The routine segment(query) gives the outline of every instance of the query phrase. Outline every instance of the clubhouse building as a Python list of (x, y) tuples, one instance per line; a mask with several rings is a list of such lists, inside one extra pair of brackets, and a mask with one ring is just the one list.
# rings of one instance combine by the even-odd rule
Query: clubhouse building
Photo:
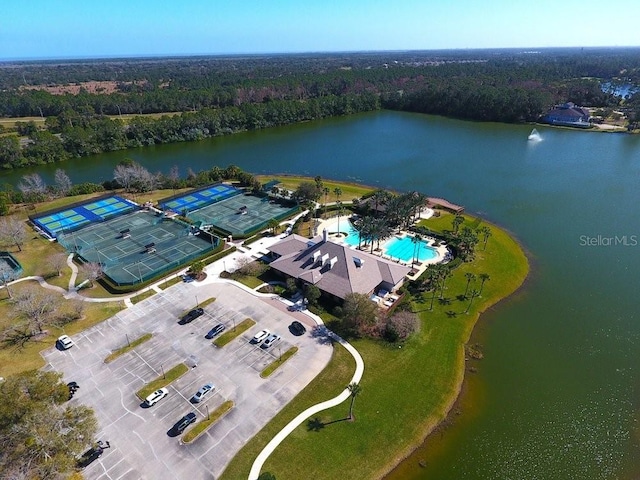
[(402, 285), (411, 268), (383, 258), (329, 240), (326, 229), (321, 237), (310, 239), (294, 234), (290, 235), (268, 249), (273, 259), (269, 265), (272, 269), (287, 278), (295, 278), (299, 283), (316, 285), (323, 294), (342, 300), (350, 293), (370, 295), (380, 292), (392, 292)]

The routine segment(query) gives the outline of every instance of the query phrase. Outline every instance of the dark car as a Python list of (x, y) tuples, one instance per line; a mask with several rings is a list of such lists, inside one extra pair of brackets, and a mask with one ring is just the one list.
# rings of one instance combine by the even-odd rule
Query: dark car
[(221, 323), (220, 323), (216, 325), (206, 334), (205, 338), (210, 339), (211, 339), (219, 334), (226, 329), (225, 325)]
[(306, 329), (303, 324), (302, 324), (298, 321), (294, 321), (290, 326), (290, 330), (294, 335), (299, 336), (304, 335), (302, 334), (306, 333)]
[(204, 311), (202, 308), (197, 308), (190, 311), (185, 315), (182, 318), (179, 322), (181, 324), (186, 324), (191, 322), (202, 315), (203, 315)]
[(76, 381), (72, 381), (67, 384), (67, 386), (69, 390), (69, 399), (70, 401), (73, 397), (76, 391), (80, 388)]
[(183, 432), (188, 426), (196, 421), (196, 415), (194, 412), (190, 412), (184, 416), (174, 425), (174, 429), (178, 432)]

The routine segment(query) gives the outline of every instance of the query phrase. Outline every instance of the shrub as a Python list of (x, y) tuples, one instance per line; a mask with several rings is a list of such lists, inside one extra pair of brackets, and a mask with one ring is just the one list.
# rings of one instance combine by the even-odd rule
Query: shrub
[(399, 311), (392, 316), (387, 318), (384, 327), (383, 337), (389, 341), (394, 342), (404, 340), (417, 331), (419, 327), (419, 322), (417, 317), (414, 313), (407, 311)]

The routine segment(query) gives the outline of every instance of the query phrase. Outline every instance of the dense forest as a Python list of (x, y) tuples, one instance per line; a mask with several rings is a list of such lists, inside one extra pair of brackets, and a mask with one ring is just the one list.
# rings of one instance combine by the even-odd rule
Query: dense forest
[(556, 104), (568, 101), (593, 107), (625, 109), (631, 123), (640, 109), (640, 95), (620, 98), (602, 88), (603, 83), (640, 85), (640, 49), (550, 49), (536, 52), (505, 50), (438, 51), (428, 52), (378, 52), (346, 54), (201, 57), (0, 63), (0, 117), (46, 117), (44, 125), (18, 123), (13, 131), (0, 133), (0, 167), (7, 168), (60, 161), (66, 158), (153, 144), (197, 140), (202, 138), (384, 108), (428, 113), (482, 121), (523, 122), (534, 121)]

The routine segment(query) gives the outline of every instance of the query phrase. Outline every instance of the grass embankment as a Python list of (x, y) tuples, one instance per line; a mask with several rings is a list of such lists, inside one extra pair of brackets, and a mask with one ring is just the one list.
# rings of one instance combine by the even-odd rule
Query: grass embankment
[(115, 350), (109, 355), (105, 358), (104, 363), (109, 363), (113, 361), (128, 352), (134, 349), (134, 348), (151, 339), (153, 335), (152, 333), (147, 333), (131, 342), (127, 345)]
[(182, 438), (183, 443), (189, 443), (193, 441), (201, 434), (222, 418), (225, 414), (233, 408), (234, 402), (230, 400), (227, 400), (219, 407), (214, 411), (210, 413), (209, 417), (197, 422)]
[(158, 292), (150, 288), (149, 289), (141, 293), (130, 298), (130, 301), (134, 304), (138, 303), (156, 294)]
[(228, 331), (221, 335), (212, 342), (216, 347), (222, 347), (229, 343), (233, 340), (239, 336), (244, 332), (256, 324), (254, 320), (247, 318), (238, 324), (232, 329)]
[(296, 346), (290, 348), (276, 360), (270, 364), (262, 371), (260, 375), (262, 378), (266, 378), (274, 372), (298, 351), (298, 347), (294, 347)]
[[(264, 447), (279, 431), (302, 411), (311, 406), (334, 397), (342, 392), (352, 377), (355, 367), (355, 363), (352, 356), (340, 344), (335, 344), (332, 358), (327, 366), (311, 383), (275, 416), (273, 420), (252, 438), (239, 453), (235, 456), (222, 475), (220, 480), (234, 480), (248, 477), (248, 473), (255, 458)], [(314, 467), (318, 460), (299, 456), (295, 458), (304, 458), (304, 464), (310, 463)], [(317, 471), (310, 469), (301, 478), (308, 478), (311, 471), (315, 477)], [(348, 414), (348, 405), (342, 408), (344, 417)], [(321, 456), (325, 456), (321, 452), (317, 452)], [(295, 463), (299, 462), (291, 462), (291, 456), (288, 462)], [(291, 435), (297, 435), (296, 431)]]
[[(422, 442), (427, 435), (444, 419), (458, 396), (464, 376), (465, 358), (464, 347), (481, 312), (513, 292), (522, 284), (528, 272), (528, 262), (519, 244), (504, 231), (494, 226), (465, 217), (465, 224), (475, 228), (485, 225), (490, 226), (492, 234), (484, 251), (481, 243), (477, 248), (475, 262), (462, 264), (448, 280), (444, 302), (435, 302), (433, 311), (429, 311), (431, 292), (425, 292), (413, 305), (421, 320), (421, 330), (400, 348), (365, 339), (352, 341), (365, 361), (365, 373), (361, 382), (362, 390), (355, 403), (355, 422), (343, 421), (349, 411), (347, 403), (320, 413), (312, 429), (303, 424), (287, 438), (267, 461), (263, 470), (273, 473), (280, 480), (306, 478), (311, 471), (317, 480), (378, 478), (388, 471)], [(254, 439), (244, 448), (222, 476), (222, 480), (246, 477), (258, 451), (258, 440)], [(490, 274), (490, 280), (485, 282), (481, 297), (475, 299), (469, 313), (465, 314), (469, 300), (456, 298), (466, 292), (466, 272)], [(344, 388), (346, 382), (325, 377), (327, 369), (311, 384), (316, 388)], [(443, 215), (423, 223), (433, 230), (451, 230), (452, 215)], [(268, 440), (277, 432), (281, 414), (255, 437)], [(304, 399), (308, 388), (284, 409), (298, 413), (308, 406)], [(291, 462), (292, 452), (299, 458), (304, 458), (305, 462)], [(321, 399), (331, 398), (329, 391)], [(316, 383), (322, 376), (326, 383)], [(475, 288), (480, 286), (476, 279)]]
[[(327, 203), (337, 202), (338, 198), (334, 192), (334, 188), (340, 188), (342, 192), (339, 199), (344, 202), (349, 201), (355, 198), (359, 198), (366, 194), (372, 193), (376, 188), (353, 183), (341, 182), (328, 180), (323, 178), (322, 180), (324, 187), (330, 189), (326, 199)], [(289, 190), (295, 191), (302, 182), (314, 182), (314, 178), (301, 176), (277, 175), (257, 175), (256, 177), (260, 182), (264, 183), (275, 179), (280, 180), (279, 188), (285, 188)], [(325, 197), (323, 194), (319, 200), (321, 204), (325, 202)]]
[(189, 367), (185, 363), (180, 363), (169, 370), (162, 376), (161, 376), (147, 384), (136, 393), (140, 400), (145, 400), (146, 397), (157, 390), (170, 384), (189, 371)]
[(235, 273), (229, 277), (233, 280), (241, 283), (251, 289), (255, 289), (256, 288), (264, 283), (262, 280), (257, 277), (249, 275), (243, 275)]
[(162, 283), (158, 285), (162, 290), (165, 290), (171, 286), (183, 282), (183, 280), (181, 276), (176, 276), (176, 277), (163, 281)]

